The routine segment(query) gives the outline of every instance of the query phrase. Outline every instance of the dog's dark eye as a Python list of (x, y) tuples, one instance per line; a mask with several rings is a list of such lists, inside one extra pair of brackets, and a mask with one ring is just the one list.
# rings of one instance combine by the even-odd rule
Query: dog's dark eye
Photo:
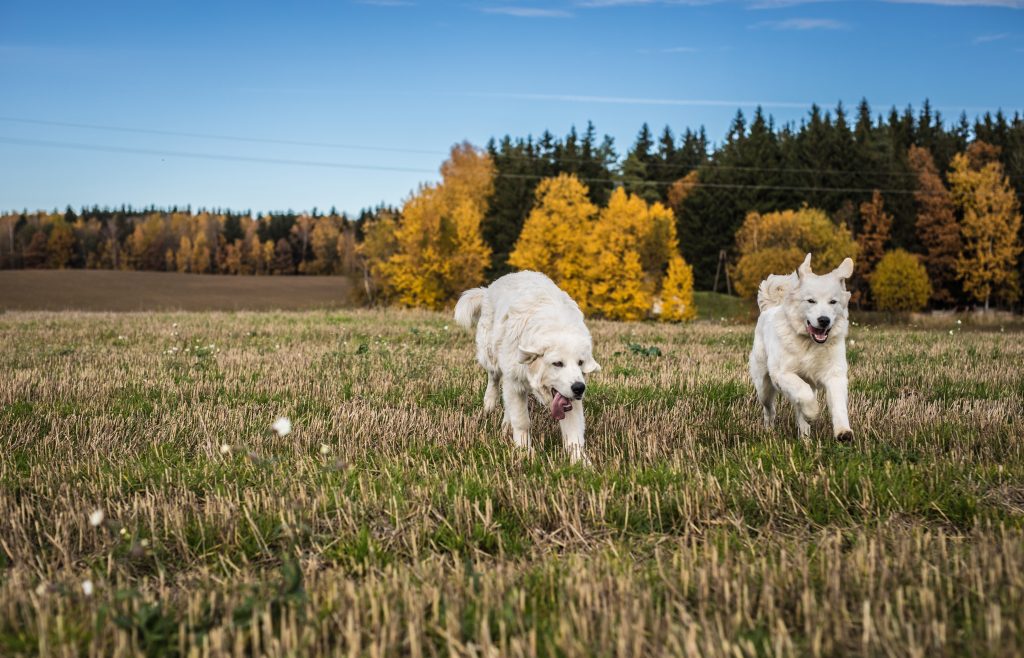
[(837, 303), (837, 300), (830, 300), (829, 304), (834, 305)]
[(578, 364), (581, 368), (583, 365), (583, 360), (579, 360), (578, 363)]
[(560, 368), (564, 366), (564, 363), (561, 361), (557, 361), (552, 364), (552, 365)]
[(811, 304), (815, 304), (816, 302), (816, 300), (812, 299), (808, 299), (807, 302)]

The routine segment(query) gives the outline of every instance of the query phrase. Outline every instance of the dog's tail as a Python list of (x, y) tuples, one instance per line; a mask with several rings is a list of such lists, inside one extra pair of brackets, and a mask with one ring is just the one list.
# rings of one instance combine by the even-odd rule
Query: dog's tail
[(760, 285), (758, 290), (757, 301), (759, 307), (762, 312), (768, 309), (781, 305), (789, 293), (798, 284), (796, 272), (786, 275), (769, 275)]
[(467, 290), (461, 294), (454, 311), (454, 318), (456, 323), (470, 330), (480, 317), (481, 308), (486, 292), (486, 288), (481, 287)]

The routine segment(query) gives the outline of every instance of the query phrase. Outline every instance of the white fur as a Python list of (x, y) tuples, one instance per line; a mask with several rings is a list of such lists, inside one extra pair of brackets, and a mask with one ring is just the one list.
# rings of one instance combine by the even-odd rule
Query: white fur
[[(820, 413), (816, 392), (823, 389), (832, 417), (833, 435), (840, 440), (852, 440), (853, 436), (848, 417), (848, 372), (845, 343), (848, 330), (848, 304), (850, 296), (844, 283), (853, 273), (853, 261), (848, 258), (831, 273), (820, 276), (811, 273), (809, 253), (798, 270), (788, 275), (771, 275), (759, 286), (758, 303), (761, 311), (757, 324), (749, 363), (750, 374), (762, 406), (766, 427), (771, 427), (775, 418), (775, 402), (777, 391), (786, 396), (794, 406), (798, 433), (801, 437), (809, 437), (810, 425)], [(821, 334), (824, 319), (828, 319), (827, 337), (823, 343), (812, 338), (813, 333)]]
[(491, 412), (496, 408), (500, 384), (505, 426), (511, 426), (514, 444), (532, 451), (528, 400), (530, 393), (549, 411), (553, 400), (552, 388), (572, 401), (572, 408), (560, 423), (564, 446), (573, 461), (586, 461), (582, 394), (577, 398), (572, 389), (573, 384), (585, 383), (585, 375), (601, 369), (593, 358), (591, 337), (577, 304), (544, 274), (525, 271), (502, 276), (488, 287), (466, 290), (455, 307), (455, 321), (468, 329), (477, 321), (477, 360), (487, 373), (488, 382), (484, 398), (484, 411)]

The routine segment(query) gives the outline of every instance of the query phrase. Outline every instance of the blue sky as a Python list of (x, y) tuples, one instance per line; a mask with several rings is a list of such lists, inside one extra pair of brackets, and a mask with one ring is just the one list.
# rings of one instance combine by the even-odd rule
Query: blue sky
[(645, 120), (655, 129), (706, 126), (712, 140), (721, 140), (737, 107), (749, 112), (759, 103), (779, 121), (800, 120), (812, 101), (831, 108), (840, 100), (851, 107), (866, 96), (876, 112), (929, 99), (952, 120), (964, 108), (971, 116), (989, 109), (1024, 110), (1024, 0), (815, 1), (783, 0), (716, 1), (566, 0), (560, 2), (381, 0), (322, 2), (49, 2), (45, 0), (0, 1), (0, 208), (42, 208), (119, 203), (270, 209), (340, 208), (351, 212), (382, 201), (397, 204), (420, 182), (437, 179), (437, 168), (451, 144), (466, 139), (482, 145), (489, 136), (563, 133), (590, 120), (624, 152)]

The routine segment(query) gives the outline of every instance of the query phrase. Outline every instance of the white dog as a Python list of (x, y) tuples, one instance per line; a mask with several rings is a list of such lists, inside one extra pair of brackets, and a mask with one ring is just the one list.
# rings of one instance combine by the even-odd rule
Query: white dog
[(798, 434), (802, 437), (809, 436), (810, 424), (820, 413), (815, 391), (824, 389), (832, 418), (834, 436), (841, 441), (851, 441), (853, 436), (848, 417), (848, 383), (845, 341), (848, 331), (848, 304), (850, 296), (844, 282), (853, 274), (854, 262), (848, 257), (830, 274), (819, 276), (811, 272), (811, 253), (807, 255), (797, 271), (788, 275), (770, 275), (759, 287), (758, 302), (761, 312), (758, 320), (749, 364), (750, 372), (763, 411), (766, 427), (771, 427), (775, 418), (776, 391), (781, 391), (794, 405)]
[(499, 383), (504, 406), (504, 423), (511, 426), (515, 445), (532, 451), (528, 399), (531, 393), (560, 423), (564, 446), (573, 461), (586, 463), (582, 400), (586, 387), (584, 376), (599, 371), (600, 367), (593, 357), (591, 337), (578, 305), (545, 275), (536, 272), (524, 271), (503, 276), (487, 287), (467, 290), (461, 296), (455, 308), (455, 321), (468, 329), (477, 321), (477, 360), (487, 373), (488, 381), (484, 399), (485, 412), (496, 409)]

